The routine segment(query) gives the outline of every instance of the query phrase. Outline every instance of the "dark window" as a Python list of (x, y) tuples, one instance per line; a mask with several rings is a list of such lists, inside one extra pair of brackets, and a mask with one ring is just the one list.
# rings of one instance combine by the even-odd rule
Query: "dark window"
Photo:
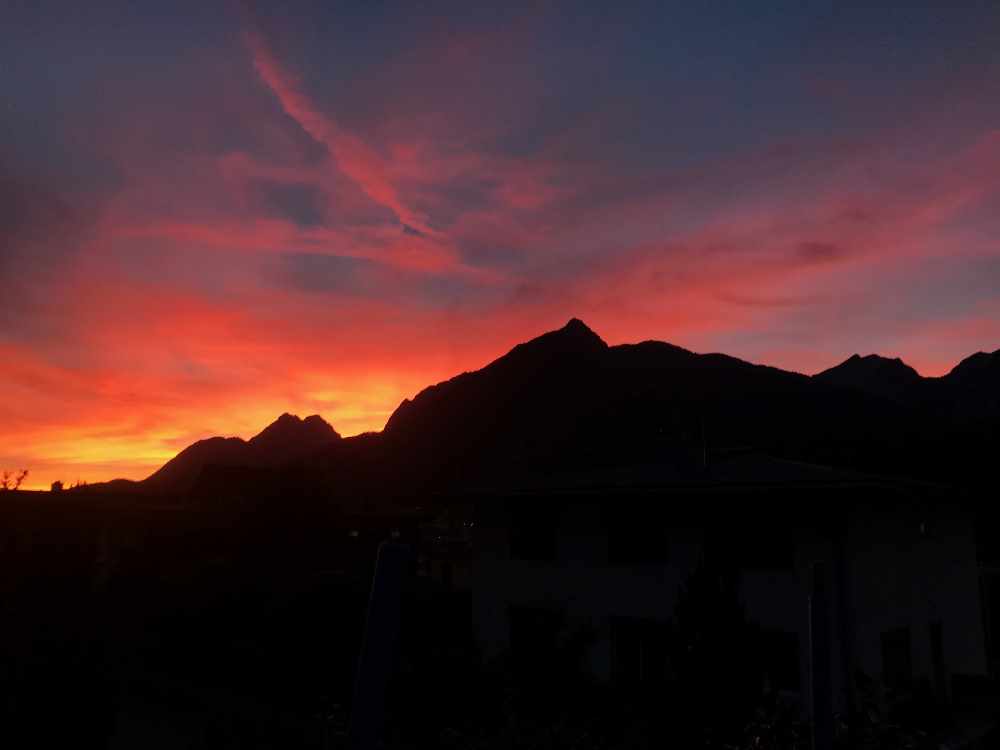
[(993, 523), (986, 519), (980, 519), (976, 525), (977, 554), (980, 561), (984, 563), (995, 564), (1000, 562), (1000, 524)]
[(667, 629), (665, 624), (649, 619), (622, 617), (612, 617), (611, 622), (613, 672), (616, 680), (622, 685), (660, 685), (664, 680), (667, 668)]
[(762, 635), (762, 655), (764, 659), (764, 669), (772, 689), (798, 692), (800, 688), (800, 653), (799, 639), (796, 633), (777, 631), (764, 631)]
[(443, 561), (441, 567), (441, 581), (444, 587), (450, 590), (453, 585), (453, 565), (451, 561)]
[(603, 510), (603, 522), (607, 531), (608, 553), (608, 561), (612, 564), (645, 564), (666, 562), (668, 558), (667, 524), (663, 514), (659, 509), (643, 506), (633, 503), (622, 505), (615, 503), (608, 503)]
[(511, 606), (509, 610), (510, 628), (510, 645), (515, 667), (531, 673), (540, 671), (552, 664), (562, 619), (558, 612), (537, 607), (519, 606)]
[(625, 519), (616, 519), (608, 525), (608, 559), (611, 564), (645, 564), (666, 562), (668, 550), (666, 529), (654, 520), (650, 521), (640, 518), (629, 521)]
[(912, 678), (911, 636), (909, 627), (903, 627), (882, 632), (881, 638), (883, 669), (883, 677), (887, 686), (894, 688), (904, 687), (910, 683)]
[(550, 509), (514, 508), (511, 514), (510, 536), (509, 540), (511, 558), (524, 560), (551, 561), (555, 559), (556, 534), (556, 514)]
[(711, 552), (717, 559), (725, 561), (739, 569), (748, 570), (790, 570), (794, 568), (795, 556), (794, 540), (790, 530), (779, 525), (760, 525), (746, 524), (719, 530), (711, 535)]

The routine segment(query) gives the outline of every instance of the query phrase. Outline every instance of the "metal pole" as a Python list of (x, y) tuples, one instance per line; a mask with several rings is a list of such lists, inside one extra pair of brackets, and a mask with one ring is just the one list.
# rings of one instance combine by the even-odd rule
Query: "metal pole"
[(413, 551), (409, 545), (385, 541), (380, 544), (369, 602), (365, 630), (359, 662), (350, 721), (350, 747), (354, 750), (374, 750), (382, 745), (384, 731), (386, 694), (395, 664), (400, 628), (401, 601), (405, 579), (409, 571)]

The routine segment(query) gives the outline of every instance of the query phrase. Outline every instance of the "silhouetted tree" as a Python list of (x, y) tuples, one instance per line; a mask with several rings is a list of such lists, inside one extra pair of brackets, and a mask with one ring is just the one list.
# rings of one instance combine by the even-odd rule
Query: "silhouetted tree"
[(51, 485), (50, 490), (53, 492), (58, 492), (63, 490), (64, 486), (62, 481), (56, 479)]
[(0, 490), (7, 491), (18, 490), (29, 473), (28, 469), (23, 469), (15, 473), (5, 470), (0, 475)]

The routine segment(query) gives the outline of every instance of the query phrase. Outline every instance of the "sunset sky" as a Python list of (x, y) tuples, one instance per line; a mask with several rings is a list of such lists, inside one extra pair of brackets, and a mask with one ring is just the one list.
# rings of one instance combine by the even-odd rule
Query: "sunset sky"
[(344, 435), (380, 428), (399, 401), (427, 385), (494, 359), (516, 343), (580, 317), (611, 344), (653, 338), (813, 374), (857, 352), (901, 356), (925, 375), (943, 374), (969, 353), (1000, 348), (1000, 4), (940, 2), (935, 10), (824, 3), (622, 3), (538, 3), (483, 12), (466, 3), (431, 3), (45, 2), (6, 3), (0, 30), (0, 346), (0, 468), (30, 468), (32, 487), (79, 479), (142, 478), (193, 440), (216, 434), (249, 437), (281, 413), (321, 414)]

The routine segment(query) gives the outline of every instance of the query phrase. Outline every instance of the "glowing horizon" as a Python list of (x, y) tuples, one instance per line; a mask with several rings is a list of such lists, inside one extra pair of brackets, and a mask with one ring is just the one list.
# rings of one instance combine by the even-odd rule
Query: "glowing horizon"
[[(436, 377), (401, 395), (390, 388), (367, 385), (357, 398), (367, 401), (369, 407), (336, 406), (324, 413), (320, 407), (339, 402), (347, 394), (325, 390), (307, 391), (300, 397), (265, 405), (251, 395), (249, 404), (223, 404), (223, 414), (207, 414), (199, 431), (141, 431), (132, 436), (93, 434), (84, 427), (42, 431), (32, 445), (37, 462), (49, 473), (37, 480), (33, 470), (23, 485), (24, 489), (46, 489), (58, 478), (67, 485), (80, 479), (90, 483), (119, 479), (143, 480), (192, 443), (211, 437), (236, 437), (247, 440), (286, 412), (303, 418), (318, 413), (344, 437), (381, 431), (392, 412), (404, 398), (412, 398), (419, 390), (460, 373), (454, 372)], [(958, 362), (922, 372), (915, 368), (924, 378), (945, 375)], [(484, 361), (464, 369), (477, 369), (489, 363)], [(389, 408), (380, 408), (381, 403), (392, 404)], [(489, 360), (502, 356), (505, 350)]]

